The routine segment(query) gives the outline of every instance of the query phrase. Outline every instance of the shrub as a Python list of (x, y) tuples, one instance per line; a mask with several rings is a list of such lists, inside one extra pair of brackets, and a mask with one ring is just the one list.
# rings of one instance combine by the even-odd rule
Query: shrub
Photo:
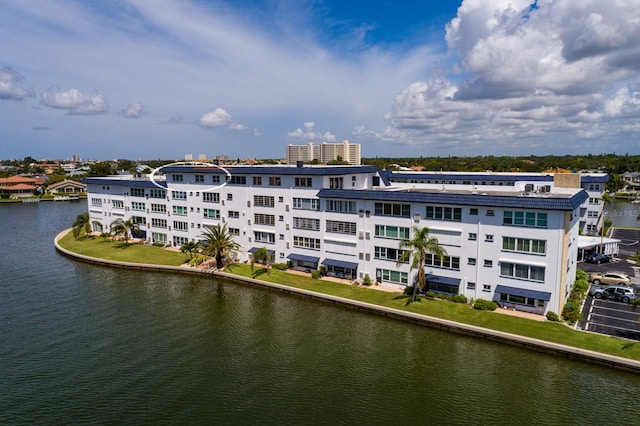
[(272, 268), (277, 270), (281, 270), (283, 271), (288, 269), (289, 268), (289, 264), (287, 263), (274, 263), (272, 266)]
[(458, 294), (451, 297), (451, 301), (457, 303), (467, 303), (467, 297), (461, 294)]
[(426, 297), (431, 298), (433, 299), (438, 298), (438, 294), (434, 292), (430, 291), (427, 291), (425, 294)]
[(313, 279), (319, 279), (320, 277), (320, 271), (318, 270), (314, 270), (313, 272), (312, 270), (311, 277)]
[(498, 305), (496, 302), (491, 301), (483, 299), (477, 299), (473, 305), (474, 309), (481, 310), (486, 310), (493, 311), (497, 309)]
[(546, 314), (546, 316), (547, 320), (556, 322), (559, 321), (559, 317), (556, 313), (552, 311), (548, 311)]
[(583, 316), (581, 309), (581, 300), (571, 297), (567, 301), (564, 308), (562, 312), (562, 316), (564, 320), (572, 324), (580, 320)]
[(404, 289), (403, 294), (408, 296), (412, 295), (414, 290), (414, 286), (406, 286)]
[(371, 277), (370, 279), (369, 275), (365, 275), (363, 279), (363, 280), (362, 284), (366, 286), (370, 286), (372, 284)]

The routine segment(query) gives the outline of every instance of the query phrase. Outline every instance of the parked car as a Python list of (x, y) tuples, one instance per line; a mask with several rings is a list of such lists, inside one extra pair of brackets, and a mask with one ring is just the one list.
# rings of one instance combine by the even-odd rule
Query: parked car
[(589, 293), (592, 296), (598, 299), (612, 299), (616, 301), (620, 301), (624, 303), (627, 303), (637, 298), (633, 289), (625, 286), (608, 286), (604, 287), (596, 286), (592, 286)]
[(589, 274), (589, 281), (596, 285), (604, 284), (611, 285), (620, 285), (631, 286), (631, 280), (626, 274), (617, 272), (608, 272), (606, 273), (593, 273)]
[(607, 255), (599, 253), (593, 253), (588, 255), (585, 259), (586, 262), (596, 264), (607, 263), (611, 261), (611, 257)]

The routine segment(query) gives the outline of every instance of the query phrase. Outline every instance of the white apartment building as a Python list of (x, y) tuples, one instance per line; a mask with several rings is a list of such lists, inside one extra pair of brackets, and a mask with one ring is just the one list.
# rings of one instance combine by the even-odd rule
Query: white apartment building
[(341, 143), (330, 143), (324, 142), (314, 145), (313, 141), (305, 145), (287, 145), (287, 150), (286, 154), (287, 164), (296, 164), (300, 161), (306, 163), (316, 160), (320, 163), (323, 164), (340, 159), (352, 165), (361, 165), (361, 144), (352, 144), (346, 139)]
[(413, 237), (413, 227), (427, 227), (448, 253), (444, 260), (430, 255), (425, 266), (429, 290), (491, 300), (523, 310), (542, 314), (548, 311), (561, 312), (576, 274), (579, 230), (587, 211), (590, 194), (584, 188), (586, 176), (569, 179), (574, 185), (569, 185), (560, 178), (537, 179), (527, 175), (507, 178), (497, 174), (408, 174), (380, 171), (376, 166), (239, 166), (229, 167), (173, 165), (162, 168), (163, 180), (120, 177), (86, 178), (89, 212), (95, 231), (108, 230), (112, 220), (134, 218), (140, 225), (144, 239), (178, 247), (188, 241), (199, 241), (204, 227), (225, 223), (241, 249), (237, 256), (240, 261), (248, 260), (256, 249), (266, 246), (275, 262), (291, 262), (294, 268), (313, 270), (323, 265), (326, 273), (360, 281), (368, 274), (372, 281), (401, 288), (414, 283), (418, 272), (408, 264), (396, 264), (400, 254), (399, 241)]

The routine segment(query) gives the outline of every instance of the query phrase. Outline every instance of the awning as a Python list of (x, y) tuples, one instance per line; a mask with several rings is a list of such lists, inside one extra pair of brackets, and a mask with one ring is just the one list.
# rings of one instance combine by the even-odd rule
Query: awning
[(459, 286), (460, 284), (461, 279), (457, 278), (452, 278), (443, 276), (431, 275), (426, 275), (426, 280), (430, 282), (433, 282), (443, 284)]
[(287, 256), (288, 259), (307, 262), (312, 263), (316, 263), (321, 259), (318, 257), (309, 256), (293, 253), (292, 253)]
[(332, 259), (324, 259), (322, 262), (323, 265), (337, 267), (341, 267), (347, 269), (353, 269), (353, 270), (357, 269), (358, 265), (358, 263)]
[(511, 295), (531, 298), (545, 301), (549, 301), (552, 293), (524, 289), (512, 287), (501, 285), (497, 285), (495, 291), (496, 293), (507, 294)]
[[(252, 254), (256, 251), (262, 247), (252, 247), (252, 248), (247, 251)], [(275, 255), (275, 251), (273, 250), (268, 250), (267, 248), (267, 251), (271, 257), (271, 259), (273, 259)]]

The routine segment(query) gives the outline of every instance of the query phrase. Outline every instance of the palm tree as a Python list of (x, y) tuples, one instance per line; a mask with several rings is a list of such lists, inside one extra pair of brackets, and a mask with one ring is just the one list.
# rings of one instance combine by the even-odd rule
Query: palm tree
[(190, 260), (193, 256), (193, 253), (197, 250), (198, 246), (198, 244), (194, 241), (189, 241), (187, 242), (181, 246), (181, 252), (187, 254), (188, 252)]
[(232, 236), (228, 232), (227, 225), (218, 225), (214, 227), (205, 227), (200, 236), (205, 240), (200, 243), (203, 254), (215, 257), (216, 261), (216, 267), (220, 270), (223, 264), (223, 259), (232, 251), (239, 249), (239, 245), (234, 241)]
[(253, 254), (250, 265), (251, 267), (252, 273), (253, 271), (255, 262), (260, 262), (258, 261), (264, 260), (267, 269), (267, 273), (270, 274), (269, 264), (270, 262), (270, 256), (269, 251), (265, 248), (267, 247), (261, 247), (256, 250)]
[(78, 215), (73, 223), (72, 228), (73, 235), (76, 240), (79, 239), (80, 235), (83, 230), (87, 236), (91, 231), (91, 226), (90, 217), (88, 212)]
[(116, 236), (122, 235), (125, 239), (125, 245), (129, 244), (128, 243), (130, 233), (131, 235), (139, 229), (138, 223), (131, 219), (123, 220), (122, 218), (118, 218), (112, 222), (110, 226), (112, 234)]
[(416, 294), (418, 289), (423, 290), (426, 285), (426, 280), (424, 268), (427, 254), (433, 254), (437, 256), (441, 259), (447, 255), (445, 249), (439, 245), (437, 238), (429, 236), (429, 227), (420, 228), (414, 225), (413, 230), (414, 238), (401, 240), (398, 247), (403, 250), (397, 261), (398, 266), (409, 261), (412, 256), (411, 269), (418, 268), (418, 273), (417, 282), (414, 287), (414, 291), (412, 296), (411, 301), (415, 301)]

